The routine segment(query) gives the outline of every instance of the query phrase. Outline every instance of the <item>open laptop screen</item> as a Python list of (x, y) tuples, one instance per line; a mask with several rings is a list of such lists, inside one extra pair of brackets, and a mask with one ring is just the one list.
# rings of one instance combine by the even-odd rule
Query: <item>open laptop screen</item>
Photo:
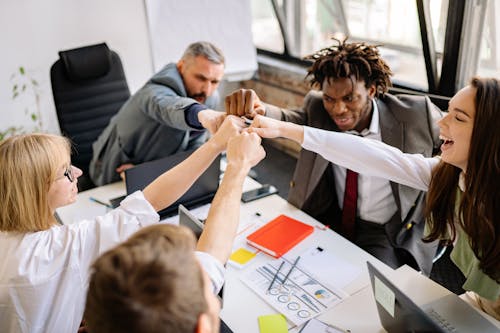
[(379, 317), (382, 325), (388, 333), (413, 332), (449, 332), (440, 326), (432, 321), (426, 313), (421, 309), (407, 296), (393, 284), (378, 270), (369, 262), (367, 262), (370, 279)]
[[(207, 169), (179, 199), (174, 203), (165, 209), (159, 212), (160, 217), (163, 218), (176, 214), (180, 203), (190, 209), (197, 206), (211, 202), (218, 188), (220, 171), (220, 154)], [(126, 190), (128, 195), (138, 190), (142, 190), (155, 179), (164, 172), (172, 168), (187, 158), (194, 150), (182, 152), (157, 160), (143, 163), (125, 171)], [(111, 200), (113, 205), (119, 204), (120, 198)], [(184, 172), (190, 172), (189, 169)]]
[(389, 333), (394, 332), (469, 332), (496, 333), (500, 330), (477, 311), (467, 304), (455, 294), (451, 293), (420, 306), (416, 305), (410, 298), (393, 284), (379, 271), (374, 267), (371, 263), (367, 262), (372, 287), (376, 302), (377, 308), (382, 325)]
[(185, 207), (181, 204), (180, 203), (178, 207), (179, 225), (188, 227), (188, 228), (192, 230), (198, 240), (203, 230), (204, 226), (202, 221), (201, 221), (195, 216)]

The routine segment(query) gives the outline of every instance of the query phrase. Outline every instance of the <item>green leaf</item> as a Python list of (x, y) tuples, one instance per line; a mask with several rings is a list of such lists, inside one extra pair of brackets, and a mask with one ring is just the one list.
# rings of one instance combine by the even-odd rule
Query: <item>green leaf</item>
[(19, 93), (17, 92), (16, 91), (13, 95), (12, 99), (16, 99), (14, 98), (18, 97)]
[(37, 115), (33, 113), (32, 115), (31, 113), (31, 119), (34, 121), (38, 120), (37, 119)]
[(23, 84), (21, 90), (24, 92), (26, 89), (26, 84)]
[(18, 86), (16, 83), (13, 87), (13, 93), (17, 91), (18, 87)]
[(20, 66), (19, 69), (20, 74), (23, 75), (25, 74), (25, 70), (23, 66)]
[(31, 79), (31, 81), (34, 86), (38, 86), (38, 82), (34, 79)]

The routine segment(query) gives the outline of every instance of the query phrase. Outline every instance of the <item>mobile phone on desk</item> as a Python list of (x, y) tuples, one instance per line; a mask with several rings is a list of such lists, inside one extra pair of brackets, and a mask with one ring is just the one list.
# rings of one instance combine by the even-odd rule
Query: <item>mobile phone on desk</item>
[(264, 184), (259, 188), (252, 190), (247, 191), (242, 194), (242, 196), (241, 200), (245, 203), (258, 199), (274, 194), (278, 193), (278, 192), (277, 188), (272, 185), (268, 184)]

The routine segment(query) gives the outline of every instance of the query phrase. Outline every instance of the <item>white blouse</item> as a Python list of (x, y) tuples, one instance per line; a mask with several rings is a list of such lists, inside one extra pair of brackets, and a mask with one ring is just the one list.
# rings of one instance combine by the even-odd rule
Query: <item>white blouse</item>
[(439, 157), (428, 158), (420, 154), (412, 154), (404, 153), (398, 149), (382, 142), (343, 133), (335, 132), (304, 126), (304, 140), (302, 144), (303, 148), (317, 153), (326, 159), (347, 168), (362, 174), (376, 177), (385, 178), (395, 182), (425, 191), (427, 191), (431, 180), (431, 171), (439, 162)]
[[(3, 258), (0, 262), (0, 332), (77, 332), (84, 310), (90, 270), (90, 266), (99, 255), (127, 238), (140, 228), (159, 222), (159, 216), (140, 191), (127, 197), (118, 208), (102, 216), (70, 225), (56, 226), (44, 231), (23, 234), (8, 232), (0, 232), (0, 252)], [(223, 282), (224, 267), (216, 259), (207, 254), (202, 254), (201, 263), (207, 270), (214, 284), (214, 290), (219, 290)]]

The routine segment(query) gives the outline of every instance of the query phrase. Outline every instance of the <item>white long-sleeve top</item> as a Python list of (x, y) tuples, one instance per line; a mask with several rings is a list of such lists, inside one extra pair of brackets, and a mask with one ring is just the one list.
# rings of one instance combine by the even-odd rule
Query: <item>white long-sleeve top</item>
[[(431, 178), (431, 171), (439, 162), (439, 157), (427, 158), (419, 154), (406, 154), (395, 148), (381, 142), (350, 135), (307, 127), (304, 127), (304, 139), (302, 147), (320, 154), (326, 159), (344, 166), (358, 172), (391, 179), (396, 182), (427, 191)], [(480, 263), (473, 251), (468, 240), (468, 236), (458, 225), (454, 247), (450, 255), (451, 259), (465, 276), (466, 280), (462, 287), (466, 290), (473, 291), (482, 297), (494, 301), (500, 301), (500, 284), (484, 273), (480, 268)], [(461, 173), (458, 184), (459, 191), (464, 191), (464, 177)]]
[[(70, 225), (56, 226), (44, 231), (23, 234), (0, 232), (0, 253), (2, 257), (0, 264), (0, 332), (77, 332), (84, 310), (90, 270), (90, 266), (100, 254), (127, 238), (140, 228), (159, 222), (159, 216), (139, 190), (126, 198), (117, 209), (97, 218)], [(199, 260), (211, 278), (215, 293), (220, 289), (224, 280), (224, 269), (221, 263), (207, 253), (197, 253)]]
[(412, 154), (404, 153), (398, 149), (382, 142), (343, 133), (328, 131), (304, 126), (304, 139), (302, 145), (303, 148), (317, 153), (326, 159), (347, 168), (362, 174), (376, 177), (385, 178), (401, 184), (422, 190), (427, 191), (430, 183), (432, 169), (440, 162), (438, 157), (429, 158), (419, 154)]

